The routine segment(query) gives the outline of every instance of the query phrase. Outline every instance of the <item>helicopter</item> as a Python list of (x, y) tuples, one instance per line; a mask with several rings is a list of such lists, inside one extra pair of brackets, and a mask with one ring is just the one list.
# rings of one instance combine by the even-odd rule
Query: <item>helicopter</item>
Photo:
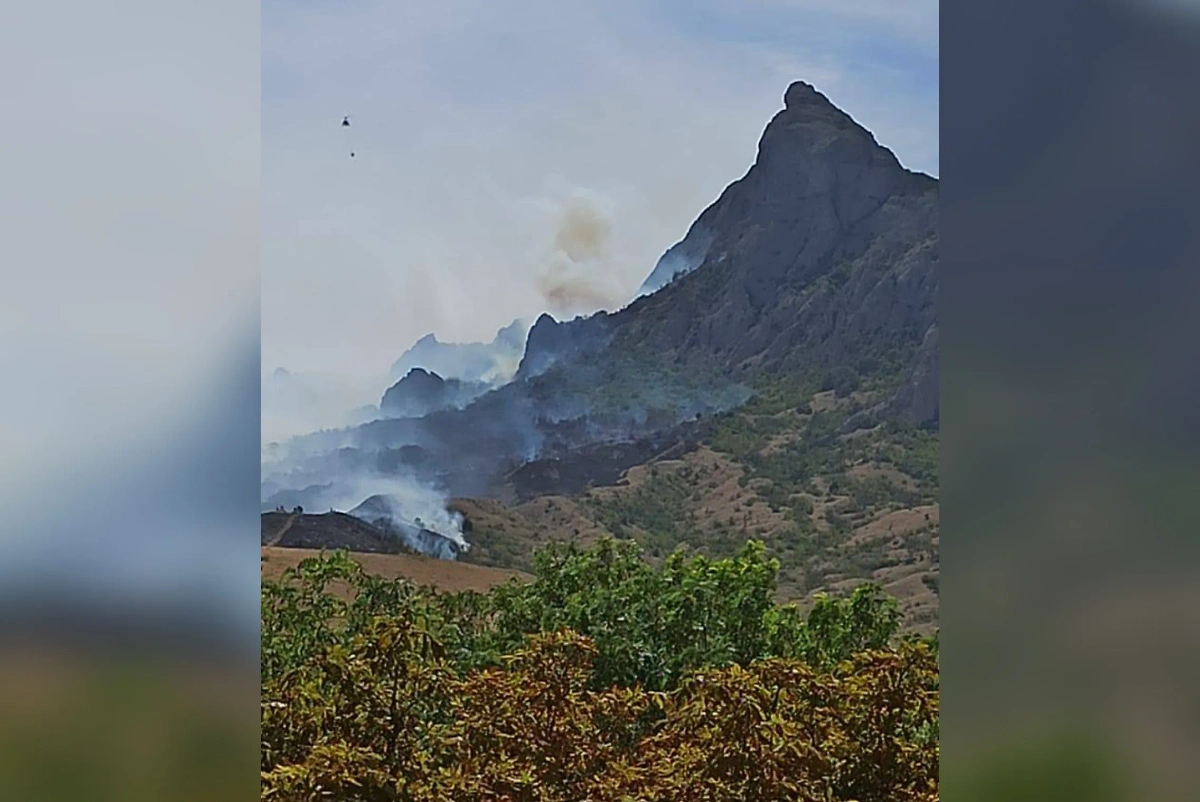
[[(344, 116), (341, 125), (342, 127), (347, 128), (351, 126), (350, 121), (348, 116)], [(356, 153), (351, 150), (350, 155), (351, 159), (356, 157)]]

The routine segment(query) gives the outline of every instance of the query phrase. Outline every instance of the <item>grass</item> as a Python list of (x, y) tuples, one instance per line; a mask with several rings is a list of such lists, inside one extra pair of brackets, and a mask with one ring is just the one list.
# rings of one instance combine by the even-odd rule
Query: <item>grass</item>
[(633, 538), (639, 541), (652, 557), (663, 557), (686, 538), (688, 521), (687, 504), (694, 492), (688, 479), (678, 473), (662, 471), (652, 467), (651, 475), (631, 492), (626, 494), (613, 494), (604, 498), (592, 499), (590, 505), (598, 521), (618, 538)]

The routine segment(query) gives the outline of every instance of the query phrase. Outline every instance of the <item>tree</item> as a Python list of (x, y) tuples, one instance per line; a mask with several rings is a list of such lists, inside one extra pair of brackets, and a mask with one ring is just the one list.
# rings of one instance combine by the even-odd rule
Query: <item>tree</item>
[(896, 603), (874, 586), (861, 586), (848, 599), (819, 598), (806, 616), (797, 606), (772, 603), (777, 566), (759, 543), (748, 543), (735, 558), (716, 560), (675, 552), (658, 569), (642, 561), (635, 543), (606, 540), (587, 550), (557, 545), (538, 553), (535, 579), (480, 593), (439, 594), (408, 582), (369, 576), (343, 552), (307, 559), (277, 582), (264, 582), (262, 608), (262, 797), (280, 802), (325, 799), (424, 802), (523, 800), (542, 802), (699, 799), (722, 800), (814, 799), (934, 801), (938, 792), (938, 674), (936, 642), (897, 638)]

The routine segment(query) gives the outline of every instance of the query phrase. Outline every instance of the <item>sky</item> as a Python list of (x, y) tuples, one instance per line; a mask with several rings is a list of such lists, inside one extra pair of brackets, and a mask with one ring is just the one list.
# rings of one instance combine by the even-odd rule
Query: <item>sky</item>
[[(758, 138), (792, 80), (807, 80), (876, 135), (907, 167), (938, 175), (938, 5), (936, 0), (666, 0), (430, 2), (264, 0), (262, 7), (262, 367), (343, 378), (346, 387), (368, 388), (412, 342), (432, 331), (441, 341), (486, 341), (511, 320), (550, 311), (560, 318), (626, 304), (661, 255), (726, 185), (742, 176), (754, 160)], [(575, 262), (563, 256), (563, 230), (583, 223), (587, 258)], [(555, 288), (576, 281), (588, 285), (582, 299), (564, 303)]]

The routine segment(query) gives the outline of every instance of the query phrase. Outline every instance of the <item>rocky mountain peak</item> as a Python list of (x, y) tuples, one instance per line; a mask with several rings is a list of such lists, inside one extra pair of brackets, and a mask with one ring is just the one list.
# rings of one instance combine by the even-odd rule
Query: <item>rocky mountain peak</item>
[(453, 379), (445, 379), (437, 373), (417, 367), (411, 370), (383, 394), (379, 409), (389, 416), (402, 417), (416, 417), (440, 410), (463, 405), (486, 391), (486, 385)]
[[(786, 89), (783, 107), (765, 127), (753, 166), (698, 217), (682, 240), (666, 252), (642, 289), (647, 295), (616, 315), (618, 340), (677, 363), (702, 362), (733, 370), (810, 371), (841, 363), (910, 363), (935, 323), (937, 242), (937, 180), (908, 170), (867, 130), (808, 83), (797, 80)], [(903, 415), (919, 419), (928, 417), (927, 392), (918, 392)]]
[(578, 318), (571, 321), (559, 322), (544, 312), (529, 331), (525, 347), (525, 351), (516, 375), (519, 380), (542, 374), (559, 360), (580, 358), (599, 349), (607, 344), (612, 318), (608, 313), (602, 311), (588, 318)]

